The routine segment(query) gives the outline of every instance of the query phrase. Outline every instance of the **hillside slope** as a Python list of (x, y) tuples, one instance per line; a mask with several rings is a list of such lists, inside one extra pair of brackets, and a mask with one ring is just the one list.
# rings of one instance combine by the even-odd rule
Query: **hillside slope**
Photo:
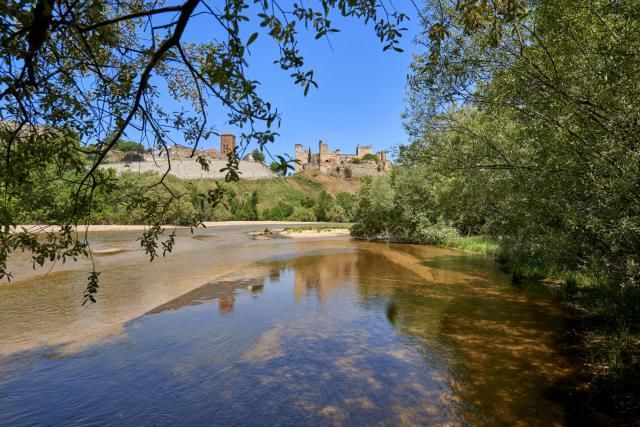
[[(347, 180), (340, 178), (327, 176), (316, 170), (307, 170), (286, 178), (256, 179), (223, 184), (226, 194), (222, 204), (205, 213), (207, 220), (258, 220), (335, 221), (347, 221), (351, 220), (355, 194), (361, 186), (360, 179)], [(179, 180), (173, 177), (172, 182), (188, 186), (204, 194), (216, 185), (214, 180)]]
[(285, 179), (293, 181), (309, 181), (321, 185), (322, 189), (334, 196), (342, 192), (353, 194), (357, 193), (361, 186), (360, 178), (355, 178), (347, 179), (329, 176), (322, 173), (318, 170), (314, 169), (308, 169), (294, 175), (294, 176)]

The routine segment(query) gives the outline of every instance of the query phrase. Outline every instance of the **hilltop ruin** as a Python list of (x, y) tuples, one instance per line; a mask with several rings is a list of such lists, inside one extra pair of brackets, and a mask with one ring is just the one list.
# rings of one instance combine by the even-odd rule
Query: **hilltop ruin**
[(313, 153), (310, 146), (306, 151), (301, 144), (295, 144), (295, 159), (299, 161), (296, 167), (296, 171), (308, 169), (315, 169), (319, 170), (323, 173), (332, 176), (340, 176), (348, 178), (354, 177), (376, 175), (383, 175), (389, 172), (389, 163), (386, 156), (386, 151), (379, 151), (374, 154), (371, 146), (356, 145), (356, 154), (351, 154), (341, 153), (340, 149), (331, 152), (327, 144), (320, 140), (317, 153)]

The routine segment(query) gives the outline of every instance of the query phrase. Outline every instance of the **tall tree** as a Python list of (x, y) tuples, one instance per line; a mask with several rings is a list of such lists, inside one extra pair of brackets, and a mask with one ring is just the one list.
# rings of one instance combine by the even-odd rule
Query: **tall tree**
[[(447, 16), (448, 30), (438, 45), (439, 55), (434, 57), (431, 50), (416, 58), (413, 67), (408, 128), (414, 139), (413, 147), (405, 152), (407, 163), (428, 164), (448, 180), (460, 184), (457, 193), (471, 195), (479, 202), (485, 193), (490, 203), (480, 203), (468, 220), (478, 213), (486, 214), (483, 221), (477, 217), (467, 224), (472, 229), (485, 225), (487, 231), (511, 242), (510, 246), (523, 254), (583, 270), (597, 269), (602, 280), (620, 289), (640, 286), (640, 202), (639, 195), (640, 159), (640, 65), (640, 19), (635, 1), (587, 1), (549, 0), (533, 3), (525, 17), (503, 24), (498, 40), (493, 37), (491, 25), (475, 33), (468, 33), (465, 20), (458, 20), (450, 7), (431, 9), (430, 13)], [(423, 43), (432, 43), (427, 36)]]

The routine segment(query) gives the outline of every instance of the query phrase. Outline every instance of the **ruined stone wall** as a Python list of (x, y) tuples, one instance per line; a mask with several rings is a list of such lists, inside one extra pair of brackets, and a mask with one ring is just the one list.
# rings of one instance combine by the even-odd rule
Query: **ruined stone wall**
[(347, 167), (351, 172), (350, 176), (355, 177), (375, 175), (383, 175), (387, 173), (389, 165), (386, 159), (386, 152), (383, 151), (376, 153), (378, 160), (377, 164), (373, 162), (366, 162), (359, 164), (353, 164), (352, 161), (359, 159), (368, 154), (374, 154), (371, 146), (362, 146), (358, 145), (356, 148), (356, 154), (344, 154), (338, 149), (330, 152), (328, 144), (319, 141), (318, 148), (318, 153), (310, 153), (311, 149), (305, 150), (301, 144), (295, 144), (295, 159), (300, 160), (301, 164), (296, 166), (296, 171), (307, 169), (318, 169), (323, 173), (328, 175), (335, 176), (349, 177), (349, 173), (344, 173)]
[(318, 151), (319, 157), (319, 163), (321, 164), (327, 162), (331, 153), (329, 151), (328, 144), (322, 142), (322, 141), (323, 140), (319, 141), (319, 153)]
[[(384, 165), (380, 165), (373, 163), (365, 163), (363, 164), (345, 164), (337, 166), (335, 165), (324, 165), (320, 167), (321, 172), (330, 176), (346, 178), (357, 178), (365, 176), (380, 176), (388, 174), (388, 168)], [(350, 173), (347, 171), (350, 170)]]

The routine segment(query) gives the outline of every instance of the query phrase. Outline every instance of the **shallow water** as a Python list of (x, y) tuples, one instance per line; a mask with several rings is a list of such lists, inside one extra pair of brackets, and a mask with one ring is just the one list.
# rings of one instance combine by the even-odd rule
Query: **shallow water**
[[(124, 257), (114, 254), (101, 267), (118, 269), (121, 284), (110, 301), (99, 300), (97, 307), (127, 305), (124, 311), (135, 312), (149, 306), (137, 293), (151, 285), (151, 294), (165, 288), (176, 294), (127, 323), (116, 333), (96, 341), (82, 337), (91, 345), (70, 348), (66, 339), (42, 339), (47, 345), (37, 346), (34, 329), (29, 327), (21, 340), (21, 329), (3, 330), (0, 344), (10, 343), (13, 349), (0, 358), (0, 425), (99, 425), (103, 424), (330, 425), (564, 425), (564, 409), (553, 400), (553, 387), (570, 373), (557, 345), (565, 327), (561, 313), (551, 293), (514, 287), (490, 260), (432, 247), (351, 242), (341, 238), (318, 241), (250, 241), (236, 230), (215, 230), (216, 238), (184, 238), (183, 249), (157, 273), (146, 264), (128, 268)], [(31, 313), (20, 287), (1, 291), (31, 314), (16, 322), (16, 306), (2, 307), (3, 325), (23, 325), (27, 319), (54, 320), (63, 329), (75, 324), (101, 322), (91, 309), (82, 312), (72, 290), (79, 286), (72, 277), (80, 271), (59, 271), (49, 299), (35, 303), (39, 310)], [(171, 280), (149, 285), (140, 277), (151, 274), (158, 282), (165, 273), (179, 278), (178, 262), (184, 263), (184, 275), (173, 290)], [(212, 273), (223, 264), (231, 273), (197, 286), (181, 285)], [(37, 276), (20, 284), (29, 290), (42, 287), (45, 279)], [(204, 266), (200, 265), (215, 253), (219, 259)], [(250, 247), (256, 260), (245, 254)]]

